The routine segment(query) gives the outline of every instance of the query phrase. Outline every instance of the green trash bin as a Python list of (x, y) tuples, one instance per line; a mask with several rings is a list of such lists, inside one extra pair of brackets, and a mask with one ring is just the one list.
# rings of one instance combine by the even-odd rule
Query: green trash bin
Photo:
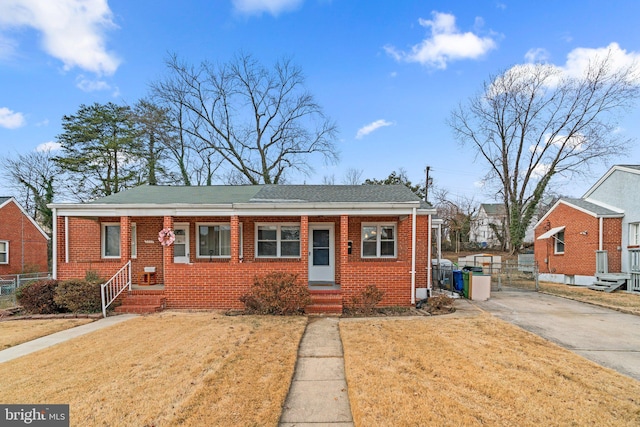
[(469, 286), (470, 276), (469, 271), (464, 271), (463, 269), (462, 273), (463, 279), (463, 295), (465, 298), (469, 298)]

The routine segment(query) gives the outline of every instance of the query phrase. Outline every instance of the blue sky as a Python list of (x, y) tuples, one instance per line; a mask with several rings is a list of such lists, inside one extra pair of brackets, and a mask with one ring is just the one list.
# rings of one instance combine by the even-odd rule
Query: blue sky
[[(314, 173), (298, 182), (321, 183), (324, 176), (333, 175), (338, 184), (349, 167), (363, 170), (363, 178), (383, 178), (402, 167), (414, 183), (423, 180), (425, 167), (430, 166), (435, 185), (449, 191), (451, 196), (472, 197), (480, 203), (494, 200), (479, 184), (487, 167), (475, 159), (470, 147), (459, 147), (445, 121), (453, 107), (481, 91), (484, 80), (513, 66), (539, 59), (563, 67), (570, 55), (585, 55), (613, 46), (623, 58), (640, 59), (640, 41), (637, 18), (640, 14), (639, 0), (588, 1), (520, 0), (419, 1), (333, 0), (134, 0), (1, 0), (0, 11), (0, 156), (10, 156), (50, 146), (60, 132), (62, 115), (76, 113), (81, 104), (116, 102), (132, 105), (148, 93), (148, 84), (165, 73), (164, 61), (170, 52), (195, 65), (204, 60), (223, 63), (240, 51), (250, 53), (267, 65), (287, 55), (304, 70), (308, 88), (339, 127), (340, 163), (333, 167), (317, 162)], [(580, 196), (602, 175), (609, 165), (596, 166), (589, 181), (556, 181), (557, 192), (570, 196)], [(623, 119), (621, 133), (635, 138), (640, 135), (640, 107), (636, 107)], [(640, 150), (636, 143), (617, 163), (640, 163)], [(0, 181), (0, 196), (7, 192)]]

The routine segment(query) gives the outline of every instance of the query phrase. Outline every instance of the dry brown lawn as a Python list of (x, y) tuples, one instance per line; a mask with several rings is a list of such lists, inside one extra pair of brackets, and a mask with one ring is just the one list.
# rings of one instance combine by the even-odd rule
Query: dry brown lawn
[(306, 317), (225, 316), (219, 313), (165, 312), (161, 314), (136, 318), (24, 357), (0, 364), (0, 403), (69, 403), (71, 424), (80, 426), (155, 426), (276, 425), (292, 378), (299, 342), (306, 324)]
[(545, 282), (540, 282), (540, 291), (554, 295), (561, 296), (605, 307), (624, 311), (633, 314), (640, 315), (640, 295), (628, 293), (625, 291), (617, 291), (612, 293), (608, 293), (593, 290), (583, 287), (561, 284)]
[(433, 425), (472, 426), (476, 425), (517, 426), (561, 425), (640, 426), (640, 382), (602, 367), (521, 329), (485, 313), (462, 318), (451, 315), (410, 319), (344, 319), (339, 323), (345, 356), (345, 366), (352, 413), (356, 426), (414, 426)]
[(45, 320), (13, 320), (0, 322), (0, 350), (4, 349), (57, 332), (92, 322), (92, 319), (49, 319)]

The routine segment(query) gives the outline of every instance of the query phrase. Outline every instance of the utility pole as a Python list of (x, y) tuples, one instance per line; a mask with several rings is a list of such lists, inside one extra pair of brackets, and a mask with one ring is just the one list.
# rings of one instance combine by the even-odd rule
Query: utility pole
[(429, 203), (428, 202), (428, 195), (430, 183), (430, 179), (429, 174), (430, 170), (430, 166), (426, 166), (426, 172), (425, 191), (425, 202)]

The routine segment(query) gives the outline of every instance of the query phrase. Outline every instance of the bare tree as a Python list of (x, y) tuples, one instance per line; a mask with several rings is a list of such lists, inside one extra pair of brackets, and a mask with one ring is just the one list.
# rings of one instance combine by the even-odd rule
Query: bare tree
[(237, 178), (237, 170), (249, 184), (280, 183), (286, 174), (297, 171), (307, 175), (312, 169), (309, 160), (310, 155), (319, 154), (325, 161), (332, 162), (338, 160), (334, 141), (338, 131), (336, 125), (325, 116), (321, 107), (304, 87), (304, 77), (301, 70), (288, 60), (281, 60), (270, 70), (261, 65), (250, 55), (240, 54), (228, 63), (217, 66), (207, 62), (195, 67), (179, 61), (176, 55), (171, 56), (166, 63), (169, 70), (168, 77), (152, 85), (155, 96), (163, 98), (167, 102), (179, 107), (182, 118), (182, 131), (214, 153), (222, 163), (221, 171), (223, 175)]
[(451, 249), (457, 253), (469, 242), (470, 232), (472, 221), (477, 211), (477, 204), (473, 198), (462, 197), (452, 198), (446, 190), (435, 188), (432, 193), (438, 217), (443, 220), (442, 231), (443, 237), (451, 242)]
[(343, 184), (348, 185), (359, 185), (363, 183), (362, 177), (363, 173), (363, 170), (354, 168), (348, 168), (345, 173), (342, 180)]
[(52, 210), (46, 206), (54, 201), (55, 193), (55, 180), (60, 174), (50, 150), (32, 152), (25, 154), (20, 154), (15, 158), (5, 158), (2, 163), (7, 174), (10, 187), (16, 191), (15, 197), (31, 216), (49, 232), (52, 228)]
[(605, 162), (624, 151), (630, 140), (621, 136), (616, 130), (620, 113), (630, 107), (638, 96), (638, 72), (635, 65), (615, 68), (610, 51), (606, 56), (592, 60), (582, 77), (571, 77), (556, 67), (544, 64), (531, 64), (514, 67), (486, 82), (481, 94), (471, 98), (452, 112), (449, 123), (459, 141), (472, 147), (488, 167), (486, 181), (496, 183), (507, 213), (507, 241), (512, 252), (520, 249), (527, 228), (552, 178), (557, 175), (570, 176), (587, 172), (594, 161)]

